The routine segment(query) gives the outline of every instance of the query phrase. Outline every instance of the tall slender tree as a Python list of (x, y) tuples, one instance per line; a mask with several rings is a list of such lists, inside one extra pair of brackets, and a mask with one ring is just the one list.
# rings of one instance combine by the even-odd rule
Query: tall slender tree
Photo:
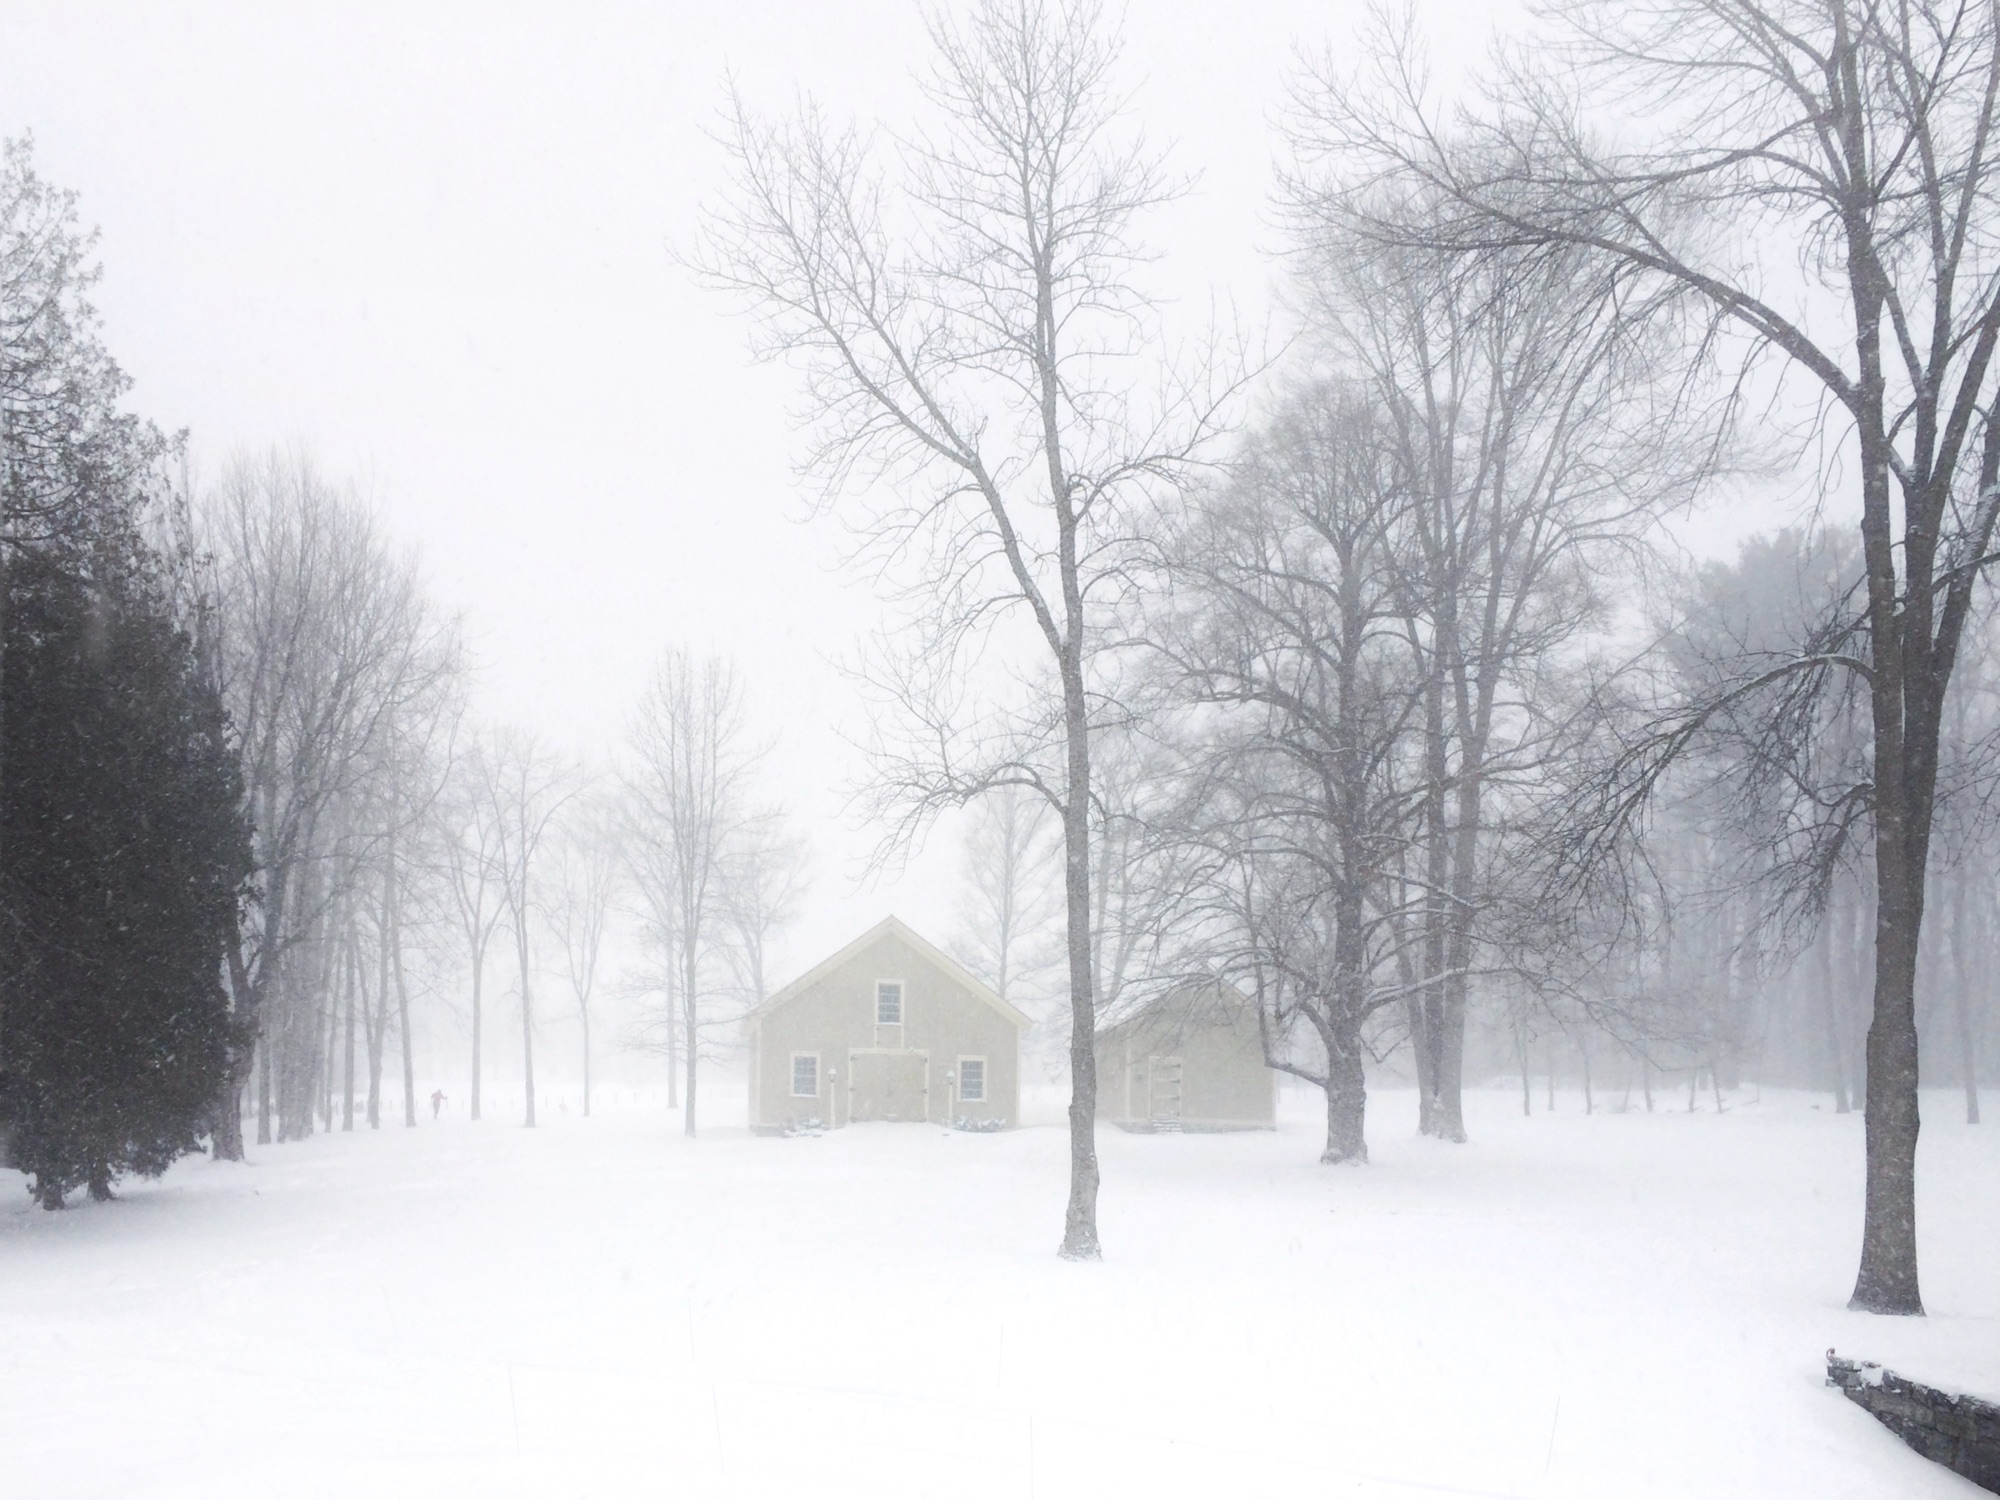
[[(962, 19), (931, 17), (933, 66), (923, 85), (933, 114), (904, 140), (902, 177), (885, 179), (856, 131), (838, 129), (810, 102), (790, 125), (761, 121), (737, 98), (728, 137), (735, 191), (710, 221), (696, 269), (759, 316), (761, 354), (794, 359), (805, 369), (813, 430), (807, 466), (886, 554), (915, 564), (912, 621), (873, 670), (891, 705), (881, 722), (878, 787), (905, 840), (936, 813), (1012, 782), (1047, 798), (1063, 827), (1070, 1032), (1070, 1188), (1060, 1254), (1078, 1260), (1097, 1256), (1090, 737), (1106, 714), (1098, 665), (1109, 616), (1146, 546), (1139, 503), (1149, 487), (1181, 477), (1213, 436), (1224, 399), (1207, 365), (1191, 380), (1159, 370), (1157, 327), (1138, 275), (1147, 253), (1134, 232), (1140, 216), (1178, 192), (1155, 153), (1119, 124), (1118, 39), (1092, 0), (983, 0)], [(987, 705), (967, 702), (968, 658), (1005, 628), (1017, 624), (1039, 668), (1024, 699)]]
[(445, 869), (445, 885), (455, 928), (464, 945), (470, 984), (470, 1044), (469, 1119), (476, 1121), (482, 1117), (482, 1085), (484, 1073), (484, 983), (487, 955), (494, 935), (508, 910), (503, 894), (504, 880), (498, 806), (489, 794), (496, 746), (489, 737), (473, 739), (453, 752), (446, 790), (434, 806), (439, 827), (437, 844)]
[(514, 938), (523, 1047), (524, 1125), (533, 1128), (537, 1122), (534, 1047), (535, 1023), (531, 936), (537, 909), (536, 889), (549, 836), (563, 810), (581, 791), (580, 773), (526, 731), (505, 729), (495, 736), (492, 755), (486, 762), (485, 794), (491, 804), (499, 891)]
[(759, 752), (745, 740), (744, 693), (733, 666), (717, 656), (698, 661), (684, 650), (668, 650), (659, 657), (631, 724), (628, 787), (638, 816), (636, 869), (645, 902), (656, 915), (655, 937), (664, 940), (678, 1012), (669, 1022), (678, 1032), (682, 1069), (682, 1106), (685, 1133), (698, 1134), (697, 1090), (705, 1005), (716, 987), (715, 966), (724, 954), (728, 932), (728, 866), (754, 822), (748, 791)]
[(615, 802), (586, 795), (574, 805), (558, 830), (554, 889), (545, 906), (546, 920), (559, 950), (582, 1032), (582, 1111), (588, 1118), (592, 1107), (592, 1003), (596, 993), (604, 942), (625, 870), (622, 808)]

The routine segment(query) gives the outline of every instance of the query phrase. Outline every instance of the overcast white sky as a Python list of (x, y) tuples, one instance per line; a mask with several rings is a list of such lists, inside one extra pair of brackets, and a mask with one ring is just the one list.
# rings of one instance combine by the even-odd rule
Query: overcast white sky
[[(100, 307), (111, 346), (136, 381), (133, 405), (165, 426), (190, 428), (200, 465), (212, 474), (234, 450), (297, 441), (374, 500), (392, 533), (418, 548), (440, 601), (463, 611), (481, 665), (480, 706), (594, 757), (615, 744), (653, 654), (668, 642), (733, 653), (750, 683), (759, 724), (778, 741), (770, 768), (819, 848), (818, 896), (782, 970), (809, 962), (889, 909), (942, 934), (952, 903), (949, 839), (900, 880), (859, 889), (850, 876), (869, 835), (842, 818), (838, 788), (858, 771), (840, 731), (859, 734), (857, 700), (829, 663), (878, 613), (867, 579), (842, 572), (839, 527), (803, 521), (786, 409), (798, 390), (790, 371), (749, 364), (743, 324), (676, 266), (668, 247), (687, 241), (718, 181), (721, 154), (705, 136), (730, 68), (753, 96), (782, 102), (796, 83), (861, 116), (903, 117), (926, 49), (919, 10), (903, 0), (679, 4), (151, 4), (0, 4), (0, 134), (34, 133), (43, 175), (80, 193), (83, 219), (102, 227)], [(1359, 0), (1135, 0), (1125, 15), (1135, 112), (1201, 185), (1152, 226), (1188, 332), (1207, 323), (1211, 293), (1256, 319), (1270, 301), (1271, 122), (1296, 45), (1342, 45), (1360, 14)], [(1482, 46), (1495, 6), (1429, 5), (1434, 32), (1456, 51)]]

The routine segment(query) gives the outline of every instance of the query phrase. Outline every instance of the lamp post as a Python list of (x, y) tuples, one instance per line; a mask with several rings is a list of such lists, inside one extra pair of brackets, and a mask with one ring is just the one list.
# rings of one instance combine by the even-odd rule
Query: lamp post
[(957, 1075), (955, 1069), (946, 1071), (945, 1077), (948, 1087), (949, 1105), (946, 1122), (947, 1128), (955, 1128), (957, 1093)]

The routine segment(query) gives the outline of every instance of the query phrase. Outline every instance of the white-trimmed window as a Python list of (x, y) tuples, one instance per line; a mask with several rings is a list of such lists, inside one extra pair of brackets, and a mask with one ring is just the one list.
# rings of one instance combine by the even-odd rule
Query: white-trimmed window
[(986, 1061), (985, 1057), (961, 1057), (958, 1061), (959, 1096), (960, 1102), (985, 1102)]
[(791, 1055), (791, 1093), (793, 1097), (817, 1097), (819, 1092), (819, 1059), (817, 1054), (805, 1053), (796, 1053)]
[(899, 1025), (903, 1024), (903, 983), (899, 980), (879, 980), (876, 986), (876, 1024), (882, 1026)]

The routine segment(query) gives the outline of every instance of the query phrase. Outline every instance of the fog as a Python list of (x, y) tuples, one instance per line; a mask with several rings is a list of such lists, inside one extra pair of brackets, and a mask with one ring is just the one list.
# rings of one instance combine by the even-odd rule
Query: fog
[(1988, 156), (2000, 20), (1920, 2), (1901, 30), (1861, 3), (1463, 4), (744, 3), (740, 5), (0, 5), (0, 1258), (17, 1286), (7, 1401), (53, 1443), (20, 1471), (47, 1492), (575, 1494), (1682, 1494), (1723, 1474), (1757, 1494), (1940, 1494), (2000, 1483), (1992, 1090), (2000, 1083), (1999, 880), (2000, 185)]

